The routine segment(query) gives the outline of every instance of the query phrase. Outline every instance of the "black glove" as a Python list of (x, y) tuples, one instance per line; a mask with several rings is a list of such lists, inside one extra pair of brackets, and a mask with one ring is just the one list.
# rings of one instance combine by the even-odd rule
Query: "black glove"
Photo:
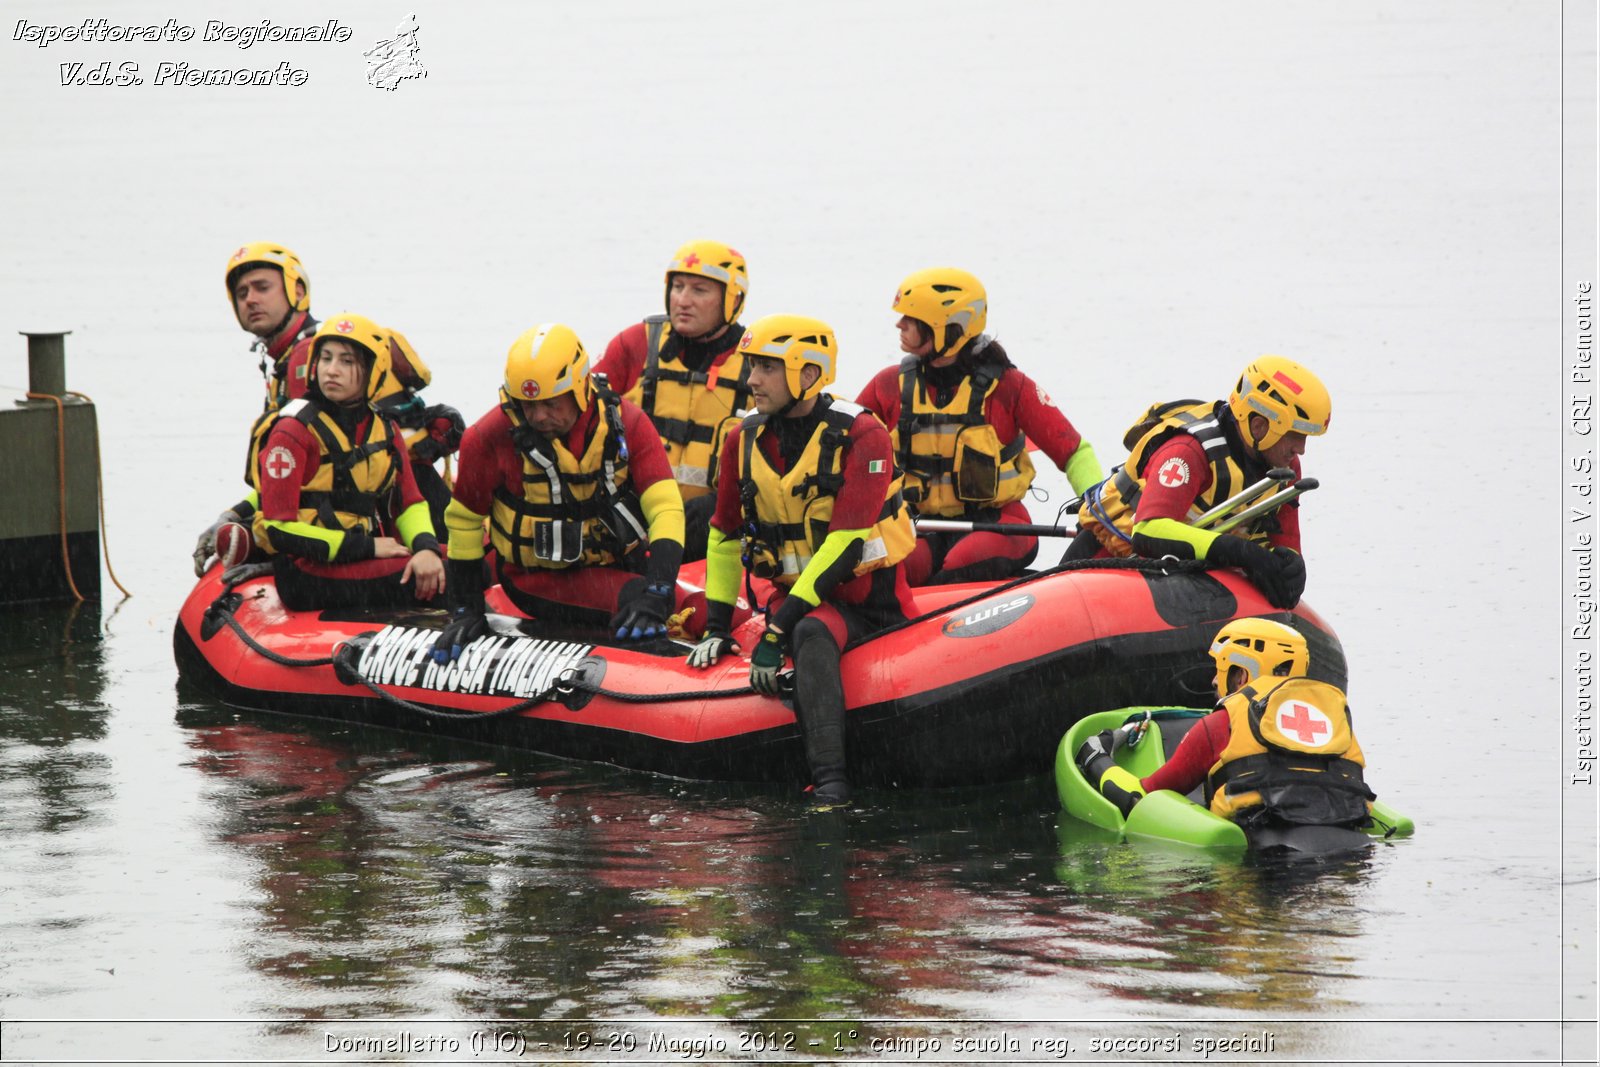
[(609, 625), (619, 640), (645, 640), (666, 635), (666, 624), (674, 608), (674, 587), (669, 584), (650, 584), (640, 593), (619, 606)]
[(247, 562), (236, 565), (223, 572), (221, 579), (225, 587), (229, 589), (246, 581), (272, 574), (273, 566), (270, 562), (263, 561), (253, 563)]
[(482, 615), (486, 612), (484, 597), (485, 588), (484, 563), (481, 558), (472, 560), (447, 559), (446, 564), (446, 606), (453, 614), (463, 611)]
[(443, 665), (459, 658), (463, 650), (488, 632), (486, 615), (463, 608), (455, 611), (435, 642), (432, 651), (433, 662)]
[(428, 430), (428, 435), (417, 441), (411, 448), (413, 457), (423, 462), (431, 463), (442, 457), (456, 452), (466, 428), (463, 416), (458, 410), (448, 405), (428, 406), (422, 413), (422, 426)]
[(210, 558), (215, 555), (215, 543), (217, 534), (221, 527), (230, 522), (248, 526), (247, 521), (231, 509), (221, 514), (214, 523), (204, 530), (197, 540), (193, 555), (195, 577), (203, 577), (206, 571), (206, 565)]
[(1209, 560), (1226, 565), (1239, 567), (1261, 591), (1271, 605), (1280, 609), (1291, 609), (1298, 603), (1305, 587), (1306, 573), (1304, 562), (1299, 554), (1287, 548), (1269, 548), (1255, 542), (1224, 534), (1214, 541), (1207, 556)]

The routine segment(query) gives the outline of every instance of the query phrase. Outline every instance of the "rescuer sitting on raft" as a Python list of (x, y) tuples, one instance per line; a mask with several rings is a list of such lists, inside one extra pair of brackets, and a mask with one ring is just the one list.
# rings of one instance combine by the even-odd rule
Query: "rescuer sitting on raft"
[(663, 637), (676, 606), (676, 580), (683, 553), (683, 504), (660, 441), (641, 409), (611, 391), (599, 375), (591, 376), (584, 346), (570, 327), (549, 322), (529, 329), (511, 345), (498, 404), (467, 429), (446, 522), (449, 536), (449, 602), (453, 617), (435, 646), (434, 659), (445, 663), (485, 632), (484, 522), (487, 517), (502, 588), (519, 609), (540, 620), (605, 626), (623, 641)]
[[(285, 404), (269, 425), (258, 463), (262, 505), (253, 518), (256, 546), (272, 553), (277, 589), (285, 606), (296, 610), (398, 606), (430, 601), (443, 586), (444, 570), (428, 510), (404, 454), (398, 425), (378, 411), (376, 401), (391, 374), (389, 333), (361, 315), (343, 314), (322, 323), (313, 337), (306, 395)], [(400, 500), (394, 522), (400, 541), (381, 532), (395, 493)]]
[[(904, 360), (880, 372), (859, 395), (858, 403), (877, 414), (891, 432), (896, 461), (905, 475), (904, 496), (916, 517), (1019, 524), (1031, 522), (1024, 499), (1035, 477), (1028, 446), (1030, 438), (1064, 473), (1076, 494), (1105, 478), (1094, 451), (1041, 388), (1013, 364), (1002, 346), (984, 331), (988, 299), (980, 281), (970, 273), (953, 268), (932, 268), (911, 274), (898, 286), (894, 302)], [(981, 532), (923, 532), (905, 566), (910, 585), (992, 580), (1018, 575), (1036, 556), (1037, 537)]]
[[(242, 246), (231, 255), (225, 267), (225, 286), (240, 326), (257, 337), (253, 349), (259, 353), (266, 389), (263, 413), (252, 427), (245, 476), (253, 491), (224, 512), (199, 536), (194, 553), (196, 577), (201, 576), (216, 548), (216, 532), (228, 521), (250, 526), (259, 498), (259, 487), (254, 480), (261, 446), (277, 412), (290, 401), (306, 394), (312, 338), (319, 325), (310, 312), (310, 280), (295, 252), (273, 242), (256, 242)], [(403, 335), (389, 329), (391, 374), (376, 402), (379, 410), (402, 427), (415, 481), (428, 502), (435, 527), (442, 529), (442, 515), (450, 493), (433, 463), (455, 451), (465, 424), (460, 414), (448, 405), (425, 406), (416, 392), (429, 383), (432, 374)]]
[(821, 391), (835, 379), (836, 341), (832, 328), (819, 320), (797, 315), (771, 315), (756, 321), (739, 342), (756, 410), (728, 435), (721, 457), (721, 477), (710, 527), (706, 580), (708, 615), (705, 636), (688, 658), (691, 665), (708, 668), (737, 647), (730, 636), (732, 614), (745, 564), (783, 591), (767, 605), (767, 626), (751, 657), (750, 683), (760, 692), (776, 695), (786, 650), (795, 658), (795, 709), (814, 786), (810, 798), (821, 806), (847, 803), (851, 796), (845, 753), (845, 703), (840, 670), (841, 650), (913, 614), (901, 562), (910, 554), (916, 537), (902, 498), (888, 433), (872, 413)]
[(749, 288), (745, 258), (727, 244), (697, 239), (678, 248), (665, 271), (665, 315), (652, 315), (614, 336), (596, 367), (618, 393), (641, 408), (651, 420), (662, 442), (685, 505), (685, 560), (705, 558), (707, 530), (714, 505), (718, 457), (723, 440), (750, 402), (745, 367), (735, 350), (744, 331), (737, 321)]
[(1087, 491), (1079, 515), (1081, 529), (1068, 554), (1070, 559), (1099, 555), (1207, 560), (1241, 568), (1274, 607), (1288, 609), (1299, 603), (1307, 573), (1300, 552), (1299, 505), (1291, 500), (1225, 535), (1191, 525), (1196, 517), (1278, 468), (1289, 468), (1298, 479), (1307, 437), (1327, 432), (1332, 404), (1324, 384), (1306, 368), (1282, 356), (1264, 355), (1247, 365), (1228, 401), (1179, 401), (1154, 405), (1123, 439), (1130, 456), (1107, 480)]
[(1184, 795), (1205, 783), (1205, 801), (1213, 813), (1247, 826), (1269, 823), (1360, 827), (1368, 819), (1368, 801), (1376, 797), (1364, 783), (1364, 758), (1356, 740), (1345, 696), (1337, 687), (1305, 677), (1310, 657), (1305, 637), (1291, 627), (1262, 618), (1243, 618), (1224, 625), (1211, 646), (1218, 702), (1216, 709), (1194, 724), (1159, 770), (1141, 780), (1113, 762), (1112, 755), (1139, 727), (1135, 725), (1093, 736), (1081, 746), (1075, 760), (1087, 779), (1127, 817), (1136, 803), (1155, 789), (1168, 789)]

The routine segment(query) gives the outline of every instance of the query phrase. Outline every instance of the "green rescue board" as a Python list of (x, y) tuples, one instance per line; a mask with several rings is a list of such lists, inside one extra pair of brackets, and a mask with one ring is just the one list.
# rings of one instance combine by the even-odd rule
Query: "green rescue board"
[[(1119, 748), (1113, 759), (1137, 777), (1144, 778), (1162, 766), (1166, 757), (1162, 726), (1180, 736), (1184, 727), (1207, 714), (1206, 710), (1141, 707), (1119, 709), (1090, 715), (1073, 724), (1057, 748), (1055, 773), (1058, 792), (1063, 808), (1075, 818), (1129, 838), (1178, 843), (1220, 853), (1244, 853), (1250, 844), (1242, 828), (1172, 790), (1156, 790), (1139, 801), (1126, 821), (1119, 810), (1085, 779), (1073, 757), (1087, 737), (1102, 731), (1115, 729), (1150, 712), (1152, 722), (1137, 746)], [(1372, 825), (1366, 832), (1372, 837), (1410, 836), (1414, 831), (1413, 822), (1380, 800), (1372, 803)]]

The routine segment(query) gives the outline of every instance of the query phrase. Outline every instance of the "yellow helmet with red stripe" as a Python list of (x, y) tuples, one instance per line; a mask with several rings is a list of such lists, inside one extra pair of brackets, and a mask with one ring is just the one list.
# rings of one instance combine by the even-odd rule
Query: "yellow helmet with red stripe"
[(1321, 380), (1303, 366), (1282, 356), (1263, 355), (1249, 364), (1241, 375), (1228, 403), (1242, 434), (1249, 438), (1249, 415), (1260, 415), (1267, 420), (1269, 427), (1263, 438), (1250, 442), (1259, 450), (1270, 448), (1291, 431), (1313, 436), (1326, 433), (1331, 417), (1331, 397)]

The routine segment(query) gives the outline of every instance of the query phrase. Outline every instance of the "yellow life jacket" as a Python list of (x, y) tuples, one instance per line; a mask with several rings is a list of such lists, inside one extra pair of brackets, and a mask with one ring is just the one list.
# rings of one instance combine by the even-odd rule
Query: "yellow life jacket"
[[(1113, 556), (1132, 556), (1131, 539), (1137, 506), (1150, 474), (1145, 468), (1156, 449), (1178, 433), (1189, 433), (1202, 445), (1211, 473), (1211, 485), (1195, 499), (1187, 518), (1191, 520), (1264, 476), (1267, 467), (1231, 436), (1221, 422), (1226, 403), (1184, 400), (1154, 405), (1126, 432), (1123, 445), (1131, 450), (1127, 460), (1105, 481), (1087, 491), (1079, 513), (1080, 526), (1087, 527)], [(1264, 543), (1281, 528), (1273, 511), (1229, 532)]]
[[(318, 441), (320, 461), (314, 476), (300, 488), (297, 521), (336, 531), (360, 528), (375, 536), (381, 524), (380, 510), (398, 481), (399, 452), (395, 441), (390, 437), (388, 421), (374, 413), (367, 421), (365, 435), (353, 441), (321, 405), (310, 398), (300, 398), (288, 403), (271, 419), (292, 418), (302, 423)], [(252, 523), (256, 544), (272, 552), (264, 512), (257, 510)], [(268, 452), (263, 462), (274, 463), (273, 454)]]
[(904, 495), (918, 515), (952, 517), (1000, 507), (1023, 498), (1032, 483), (1035, 471), (1027, 450), (1026, 434), (1019, 432), (1011, 442), (1002, 445), (986, 414), (987, 404), (1006, 368), (981, 362), (962, 381), (954, 395), (942, 406), (933, 403), (919, 356), (908, 356), (899, 364), (900, 414), (891, 436), (897, 463), (904, 473)]
[[(707, 371), (690, 371), (680, 363), (663, 366), (659, 356), (671, 328), (664, 314), (646, 317), (646, 361), (640, 377), (625, 396), (647, 413), (663, 442), (676, 481), (685, 500), (710, 494), (716, 486), (716, 467), (726, 435), (739, 423), (740, 412), (749, 406), (748, 365), (736, 351), (717, 368), (714, 387)], [(743, 333), (736, 323), (727, 329), (734, 345)]]
[[(751, 573), (784, 586), (794, 585), (828, 534), (836, 496), (843, 486), (844, 454), (854, 422), (866, 409), (824, 394), (816, 407), (821, 419), (790, 470), (780, 475), (756, 441), (766, 430), (767, 415), (750, 414), (742, 423), (740, 485), (744, 522), (744, 563)], [(896, 475), (877, 520), (866, 538), (855, 575), (900, 563), (915, 547), (915, 529), (900, 491), (901, 479)]]
[(1206, 792), (1210, 809), (1218, 815), (1244, 822), (1270, 817), (1280, 822), (1316, 825), (1355, 825), (1368, 817), (1367, 802), (1376, 798), (1364, 782), (1364, 758), (1355, 737), (1344, 693), (1330, 684), (1302, 676), (1283, 679), (1258, 680), (1227, 697), (1220, 706), (1228, 712), (1231, 732), (1228, 743), (1207, 776)]
[(522, 496), (514, 496), (503, 488), (496, 488), (490, 514), (490, 541), (502, 561), (526, 570), (616, 564), (647, 543), (647, 529), (637, 495), (629, 486), (629, 462), (618, 396), (605, 387), (603, 377), (596, 375), (589, 379), (602, 410), (582, 456), (573, 455), (562, 442), (540, 435), (523, 417), (520, 407), (502, 387), (500, 407), (512, 424), (511, 436), (522, 456)]

